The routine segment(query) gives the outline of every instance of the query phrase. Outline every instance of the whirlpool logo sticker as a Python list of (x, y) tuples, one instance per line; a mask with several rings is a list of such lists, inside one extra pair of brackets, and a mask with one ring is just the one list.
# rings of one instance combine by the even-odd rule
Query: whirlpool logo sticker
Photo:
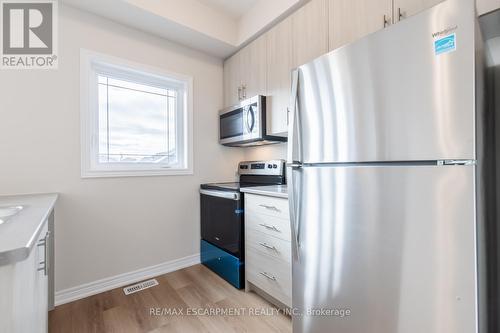
[(434, 41), (435, 54), (438, 55), (455, 51), (456, 49), (456, 34), (454, 33), (452, 34), (441, 38)]
[(57, 0), (34, 1), (8, 0), (0, 0), (1, 9), (2, 29), (1, 37), (2, 41), (1, 56), (1, 63), (0, 68), (5, 69), (56, 69), (58, 65), (57, 44), (58, 40), (57, 35)]

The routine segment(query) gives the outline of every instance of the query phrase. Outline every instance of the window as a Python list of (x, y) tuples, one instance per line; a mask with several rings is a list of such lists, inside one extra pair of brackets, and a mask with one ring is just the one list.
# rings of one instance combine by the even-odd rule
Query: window
[(95, 54), (82, 49), (81, 60), (81, 81), (82, 157), (82, 177), (132, 176), (159, 175), (192, 174), (192, 147), (191, 143), (192, 115), (192, 104), (191, 99), (192, 79), (182, 75), (170, 73), (106, 56)]

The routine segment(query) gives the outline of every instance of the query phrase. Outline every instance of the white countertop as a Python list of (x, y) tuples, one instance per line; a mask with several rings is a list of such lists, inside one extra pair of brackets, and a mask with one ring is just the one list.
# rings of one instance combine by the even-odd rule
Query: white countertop
[(241, 188), (240, 191), (246, 193), (256, 194), (275, 197), (284, 198), (288, 198), (288, 196), (287, 185), (269, 185), (269, 186), (247, 187)]
[(0, 196), (0, 207), (17, 206), (22, 206), (24, 207), (20, 212), (9, 219), (4, 223), (0, 225), (0, 266), (14, 263), (26, 259), (29, 255), (34, 245), (45, 222), (48, 218), (55, 205), (58, 195), (56, 194), (35, 194), (31, 195)]

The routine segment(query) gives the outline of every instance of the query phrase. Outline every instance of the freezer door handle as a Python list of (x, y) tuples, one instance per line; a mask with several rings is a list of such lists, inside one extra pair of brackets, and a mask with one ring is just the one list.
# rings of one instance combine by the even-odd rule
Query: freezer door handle
[(288, 141), (287, 162), (292, 163), (302, 160), (301, 143), (300, 125), (300, 121), (298, 103), (299, 74), (299, 69), (297, 69), (292, 72), (291, 100), (291, 110), (289, 122), (288, 135)]

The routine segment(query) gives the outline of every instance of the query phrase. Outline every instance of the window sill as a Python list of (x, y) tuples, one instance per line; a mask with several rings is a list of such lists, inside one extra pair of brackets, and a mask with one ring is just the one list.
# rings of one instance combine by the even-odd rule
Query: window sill
[(111, 171), (101, 170), (86, 170), (82, 171), (81, 178), (102, 178), (125, 177), (136, 177), (159, 176), (167, 176), (190, 175), (194, 175), (192, 168), (186, 169), (170, 169), (148, 170), (115, 170)]

